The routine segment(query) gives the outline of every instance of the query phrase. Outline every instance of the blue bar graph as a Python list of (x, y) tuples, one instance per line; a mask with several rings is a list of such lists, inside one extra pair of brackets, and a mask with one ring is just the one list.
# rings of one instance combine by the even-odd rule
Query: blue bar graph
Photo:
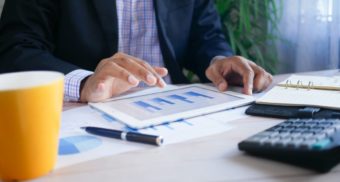
[(185, 97), (178, 95), (174, 94), (174, 95), (167, 96), (170, 98), (176, 100), (178, 100), (189, 103), (195, 103), (193, 101), (189, 100)]
[(148, 111), (153, 112), (157, 111), (162, 110), (161, 108), (157, 107), (142, 101), (138, 101), (133, 103), (140, 107)]
[(152, 101), (156, 103), (161, 105), (166, 104), (172, 105), (176, 103), (174, 103), (169, 101), (161, 98), (153, 98)]
[(209, 96), (199, 93), (192, 91), (188, 91), (190, 92), (186, 92), (183, 94), (195, 97), (201, 97), (211, 99), (213, 99), (213, 97)]
[(157, 113), (166, 112), (170, 110), (176, 110), (177, 108), (184, 107), (192, 107), (194, 103), (195, 104), (199, 104), (203, 102), (202, 99), (215, 99), (215, 98), (207, 94), (189, 90), (174, 94), (165, 95), (161, 97), (159, 96), (151, 96), (148, 98), (144, 100), (137, 100), (133, 102), (132, 103), (139, 108), (150, 113), (157, 114)]

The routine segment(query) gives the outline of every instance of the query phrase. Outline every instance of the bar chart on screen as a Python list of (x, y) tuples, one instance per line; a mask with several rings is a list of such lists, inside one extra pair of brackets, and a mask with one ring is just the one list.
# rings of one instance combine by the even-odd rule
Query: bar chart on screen
[(215, 88), (199, 84), (192, 85), (174, 88), (157, 92), (153, 92), (149, 90), (150, 92), (137, 95), (118, 97), (111, 100), (98, 103), (90, 103), (90, 107), (96, 110), (115, 118), (132, 128), (140, 129), (175, 121), (204, 115), (246, 105), (254, 101), (253, 97), (233, 92), (221, 92), (216, 89)]
[(149, 112), (153, 113), (159, 111), (167, 109), (184, 108), (189, 107), (193, 107), (193, 104), (197, 104), (201, 102), (204, 102), (208, 100), (214, 99), (214, 97), (206, 94), (204, 94), (197, 92), (191, 91), (187, 91), (189, 92), (178, 93), (180, 94), (174, 94), (168, 95), (161, 97), (150, 98), (143, 100), (134, 101), (133, 104), (143, 110)]

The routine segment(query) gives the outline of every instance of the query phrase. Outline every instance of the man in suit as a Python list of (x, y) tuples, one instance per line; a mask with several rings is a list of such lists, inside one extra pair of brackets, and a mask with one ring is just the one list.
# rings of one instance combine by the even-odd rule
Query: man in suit
[(139, 85), (145, 85), (163, 87), (168, 83), (188, 83), (182, 72), (183, 67), (197, 74), (202, 82), (211, 81), (222, 91), (226, 90), (229, 84), (244, 85), (244, 93), (251, 94), (253, 90), (260, 91), (266, 88), (272, 81), (272, 76), (254, 63), (240, 56), (234, 56), (223, 35), (219, 17), (214, 6), (214, 0), (95, 0), (91, 1), (53, 0), (6, 0), (0, 23), (0, 72), (7, 72), (27, 70), (53, 70), (63, 72), (65, 76), (65, 96), (72, 100), (89, 101), (96, 102), (122, 93)]

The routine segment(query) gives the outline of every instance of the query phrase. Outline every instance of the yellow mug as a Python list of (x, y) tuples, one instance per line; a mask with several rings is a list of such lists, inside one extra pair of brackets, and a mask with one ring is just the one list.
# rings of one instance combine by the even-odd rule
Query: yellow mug
[(63, 95), (63, 89), (64, 75), (58, 72), (46, 71), (30, 71), (28, 72), (21, 72), (5, 74), (0, 74), (0, 179), (7, 180), (19, 180), (30, 179), (41, 176), (50, 172), (53, 168), (57, 159), (58, 141), (62, 107)]

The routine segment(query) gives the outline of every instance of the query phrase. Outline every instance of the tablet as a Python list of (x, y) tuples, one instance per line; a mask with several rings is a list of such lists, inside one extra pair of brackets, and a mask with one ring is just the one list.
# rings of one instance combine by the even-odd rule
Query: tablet
[(230, 91), (224, 92), (220, 92), (213, 87), (200, 84), (195, 84), (186, 86), (178, 87), (168, 90), (162, 92), (150, 93), (135, 96), (118, 98), (106, 102), (98, 103), (90, 103), (89, 105), (93, 108), (106, 114), (122, 122), (132, 128), (139, 129), (179, 120), (203, 115), (241, 106), (254, 102), (254, 97)]

